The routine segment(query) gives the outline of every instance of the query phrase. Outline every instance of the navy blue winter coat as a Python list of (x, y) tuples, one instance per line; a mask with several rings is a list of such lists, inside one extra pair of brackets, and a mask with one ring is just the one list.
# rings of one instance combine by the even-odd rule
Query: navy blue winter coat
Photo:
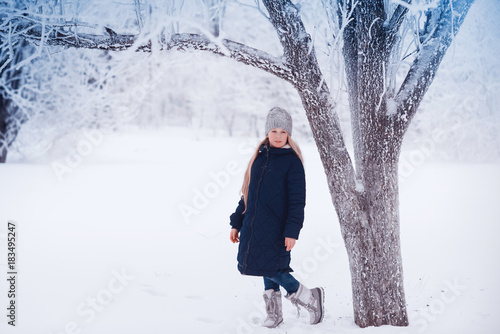
[(302, 162), (291, 148), (280, 148), (269, 147), (262, 145), (252, 167), (246, 211), (243, 199), (239, 203), (237, 209), (230, 217), (230, 225), (240, 231), (240, 240), (238, 254), (238, 270), (245, 275), (263, 276), (270, 277), (275, 276), (278, 270), (292, 271), (290, 267), (290, 251), (286, 251), (285, 242), (285, 237), (298, 239), (304, 218), (305, 196), (305, 176)]

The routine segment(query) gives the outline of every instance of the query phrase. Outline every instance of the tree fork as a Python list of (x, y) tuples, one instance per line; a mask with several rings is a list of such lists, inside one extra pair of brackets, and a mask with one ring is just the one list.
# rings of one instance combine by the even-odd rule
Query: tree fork
[[(378, 181), (386, 179), (385, 175), (373, 175), (380, 167), (378, 158), (375, 165), (363, 164), (372, 161), (365, 156), (380, 151), (369, 146), (378, 140), (366, 140), (370, 133), (377, 134), (373, 129), (379, 129), (378, 115), (374, 115), (370, 127), (358, 127), (364, 132), (361, 152), (356, 150), (360, 159), (358, 169), (365, 172), (358, 176), (365, 180), (364, 174), (371, 175), (370, 179), (377, 181), (366, 185), (368, 189), (360, 192), (356, 186), (356, 175), (350, 158), (345, 146), (338, 120), (335, 114), (335, 106), (331, 104), (328, 88), (322, 81), (322, 76), (313, 50), (308, 54), (303, 50), (309, 50), (307, 40), (292, 37), (307, 35), (298, 15), (292, 15), (298, 12), (289, 1), (275, 1), (271, 3), (265, 3), (284, 48), (284, 53), (288, 64), (297, 74), (298, 79), (292, 83), (297, 88), (305, 110), (322, 160), (334, 206), (339, 217), (341, 230), (349, 257), (352, 281), (355, 322), (361, 327), (387, 325), (406, 326), (408, 322), (403, 288), (401, 255), (399, 249), (399, 213), (395, 218), (395, 224), (386, 220), (392, 221), (393, 217), (384, 210), (387, 205), (392, 208), (391, 212), (397, 212), (397, 176), (391, 178), (395, 183), (396, 191), (394, 195), (380, 198), (380, 194), (387, 195), (385, 187)], [(378, 94), (374, 102), (368, 99), (366, 104), (373, 108), (382, 98)], [(382, 248), (380, 244), (389, 244), (397, 249), (394, 251)], [(366, 110), (366, 106), (362, 104), (365, 109), (358, 109), (361, 122), (365, 116), (361, 112)], [(360, 108), (358, 97), (355, 93), (352, 101)], [(355, 71), (364, 69), (352, 62)], [(283, 11), (287, 14), (287, 19), (280, 15)], [(355, 50), (352, 54), (357, 58), (359, 52)], [(356, 82), (352, 87), (357, 91)], [(384, 88), (378, 87), (380, 93)], [(390, 233), (382, 233), (387, 229)], [(396, 230), (397, 237), (392, 233)], [(307, 67), (307, 73), (302, 72)], [(380, 72), (377, 77), (384, 74)], [(381, 137), (385, 136), (384, 130)], [(382, 70), (382, 66), (377, 67)]]

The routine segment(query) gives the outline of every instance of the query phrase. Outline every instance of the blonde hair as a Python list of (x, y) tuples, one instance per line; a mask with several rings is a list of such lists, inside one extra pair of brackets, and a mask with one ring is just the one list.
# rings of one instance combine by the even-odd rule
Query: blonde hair
[[(244, 178), (241, 190), (241, 194), (245, 204), (245, 212), (247, 207), (247, 203), (249, 188), (251, 177), (251, 171), (253, 164), (259, 153), (260, 148), (262, 145), (269, 146), (269, 139), (266, 135), (266, 138), (260, 142), (250, 160), (244, 175)], [(287, 143), (299, 158), (303, 165), (303, 159), (301, 151), (299, 145), (293, 141), (289, 134), (287, 132)]]

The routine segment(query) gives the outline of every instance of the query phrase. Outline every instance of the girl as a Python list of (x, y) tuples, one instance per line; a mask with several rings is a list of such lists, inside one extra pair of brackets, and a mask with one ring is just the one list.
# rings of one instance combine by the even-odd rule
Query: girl
[(290, 274), (290, 252), (297, 240), (303, 223), (305, 202), (305, 177), (300, 149), (291, 138), (292, 130), (292, 119), (287, 111), (278, 107), (271, 109), (267, 117), (265, 128), (266, 137), (259, 145), (250, 161), (245, 174), (242, 189), (242, 197), (236, 210), (230, 217), (231, 232), (230, 239), (234, 244), (239, 242), (238, 261), (238, 269), (243, 275), (264, 276), (264, 298), (266, 305), (267, 317), (262, 325), (273, 329), (283, 322), (280, 285), (288, 292), (286, 296), (300, 311), (299, 305), (310, 311), (310, 324), (317, 324), (323, 320), (323, 312), (324, 292), (322, 288), (307, 289)]

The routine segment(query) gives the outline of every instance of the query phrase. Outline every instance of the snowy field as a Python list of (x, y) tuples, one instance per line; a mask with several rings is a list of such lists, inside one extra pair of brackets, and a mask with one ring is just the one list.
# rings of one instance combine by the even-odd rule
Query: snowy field
[[(190, 132), (169, 129), (164, 131), (147, 131), (95, 136), (93, 144), (83, 136), (80, 143), (81, 161), (74, 155), (71, 168), (54, 170), (51, 159), (33, 162), (13, 155), (7, 164), (0, 165), (0, 270), (1, 333), (45, 334), (76, 333), (92, 334), (173, 333), (231, 334), (238, 333), (499, 333), (500, 256), (500, 164), (446, 164), (423, 160), (404, 164), (400, 189), (403, 253), (407, 301), (411, 324), (408, 328), (387, 327), (360, 329), (353, 323), (349, 267), (346, 254), (318, 155), (313, 143), (301, 143), (306, 163), (307, 191), (306, 219), (300, 239), (292, 253), (292, 265), (298, 278), (308, 287), (323, 286), (326, 292), (326, 315), (323, 323), (310, 327), (306, 311), (297, 320), (295, 308), (284, 299), (284, 324), (274, 330), (260, 327), (264, 308), (261, 279), (241, 276), (236, 269), (236, 246), (229, 242), (229, 216), (236, 207), (243, 172), (257, 139), (233, 138), (198, 138)], [(17, 224), (17, 327), (7, 326), (7, 226), (9, 219)], [(401, 161), (412, 161), (412, 152), (404, 151)]]

